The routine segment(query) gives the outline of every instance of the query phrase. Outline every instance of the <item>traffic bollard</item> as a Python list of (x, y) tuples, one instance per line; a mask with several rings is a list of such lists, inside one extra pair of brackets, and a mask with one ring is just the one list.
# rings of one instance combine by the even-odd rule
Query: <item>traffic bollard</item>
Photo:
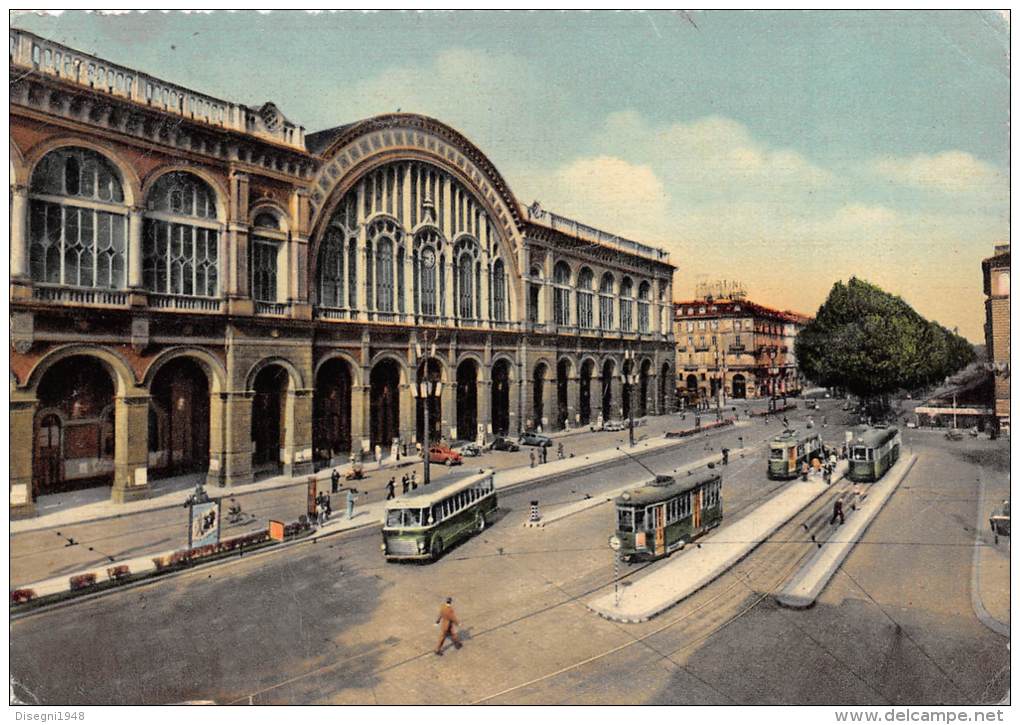
[(535, 500), (530, 502), (530, 511), (529, 522), (536, 522), (540, 521), (539, 506), (539, 501)]

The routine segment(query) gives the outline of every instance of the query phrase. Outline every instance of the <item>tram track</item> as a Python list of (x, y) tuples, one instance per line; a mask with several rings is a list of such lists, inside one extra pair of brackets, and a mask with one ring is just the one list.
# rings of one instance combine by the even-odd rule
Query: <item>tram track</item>
[[(584, 666), (663, 633), (681, 623), (693, 620), (700, 614), (708, 619), (695, 629), (685, 628), (683, 635), (688, 638), (680, 644), (666, 640), (653, 649), (658, 659), (672, 660), (677, 654), (706, 639), (748, 612), (777, 591), (816, 546), (809, 540), (792, 536), (800, 526), (805, 515), (810, 517), (825, 509), (840, 491), (834, 487), (832, 491), (782, 527), (773, 536), (779, 539), (777, 544), (756, 552), (686, 602), (682, 614), (620, 646), (580, 661), (530, 682), (475, 700), (469, 704), (481, 704), (506, 694)], [(562, 587), (547, 579), (545, 584), (566, 594), (562, 599), (472, 632), (471, 639), (473, 643), (560, 608), (581, 604), (582, 600), (663, 562), (657, 561), (634, 566), (616, 577), (604, 578), (574, 594), (568, 594)], [(365, 652), (324, 664), (314, 669), (230, 700), (225, 704), (257, 703), (262, 698), (281, 689), (296, 686), (312, 678), (322, 677), (365, 657)], [(734, 607), (713, 606), (738, 589), (747, 587), (750, 574), (761, 575), (769, 580), (762, 593), (745, 608), (734, 613)], [(387, 664), (359, 672), (359, 677), (365, 679), (375, 678), (431, 656), (431, 650), (418, 650)], [(505, 552), (501, 558), (513, 565), (518, 565), (514, 552)], [(398, 644), (371, 653), (378, 656), (397, 650)], [(475, 618), (482, 620), (499, 610), (484, 611), (475, 613)], [(748, 601), (747, 596), (732, 600), (739, 605)], [(274, 698), (262, 704), (289, 700)], [(533, 574), (532, 570), (524, 568), (522, 574)], [(668, 652), (664, 655), (656, 651), (660, 647)], [(721, 583), (722, 577), (729, 577), (730, 581)], [(494, 542), (488, 547), (497, 548)]]

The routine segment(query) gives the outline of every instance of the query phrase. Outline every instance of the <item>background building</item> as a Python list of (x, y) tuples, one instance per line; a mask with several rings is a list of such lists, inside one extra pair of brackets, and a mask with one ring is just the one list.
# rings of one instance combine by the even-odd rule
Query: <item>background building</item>
[[(439, 398), (429, 400), (432, 438), (467, 439), (537, 427), (554, 430), (595, 419), (661, 413), (674, 407), (675, 365), (670, 324), (673, 267), (664, 251), (609, 234), (532, 206), (523, 208), (487, 157), (458, 132), (434, 119), (410, 114), (386, 115), (308, 134), (271, 103), (255, 108), (217, 99), (14, 29), (10, 32), (11, 278), (11, 513), (31, 514), (36, 496), (80, 486), (109, 485), (117, 502), (145, 495), (151, 478), (202, 471), (213, 484), (242, 484), (261, 474), (302, 474), (360, 451), (422, 439), (426, 404), (414, 391), (426, 377), (444, 382)], [(623, 385), (621, 374), (637, 372), (639, 384)]]
[(794, 341), (798, 332), (812, 318), (792, 312), (776, 310), (736, 296), (725, 298), (709, 297), (676, 303), (674, 320), (677, 349), (677, 374), (678, 392), (688, 405), (700, 401), (717, 401), (721, 387), (724, 398), (759, 398), (782, 397), (799, 394), (804, 383), (796, 363)]
[(988, 360), (994, 376), (994, 398), (992, 402), (995, 418), (1000, 429), (1005, 433), (1009, 433), (1010, 411), (1010, 329), (1010, 244), (1004, 244), (995, 246), (995, 255), (982, 261), (985, 302), (985, 340)]

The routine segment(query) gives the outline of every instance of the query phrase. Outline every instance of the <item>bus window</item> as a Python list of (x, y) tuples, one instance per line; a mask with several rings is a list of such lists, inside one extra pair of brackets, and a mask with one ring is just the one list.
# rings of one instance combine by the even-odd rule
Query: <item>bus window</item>
[(432, 512), (431, 519), (432, 523), (438, 523), (442, 518), (442, 511), (441, 506), (439, 504), (432, 506)]
[(770, 460), (782, 460), (785, 458), (784, 451), (782, 448), (770, 448)]
[(867, 449), (863, 447), (854, 447), (851, 454), (852, 460), (857, 461), (866, 461), (868, 457), (867, 454)]
[(633, 532), (633, 509), (619, 508), (618, 511), (618, 526), (620, 531), (625, 532)]
[(401, 526), (402, 516), (402, 510), (398, 509), (394, 509), (387, 512), (386, 525), (388, 527), (397, 527)]
[(406, 509), (404, 512), (404, 526), (422, 526), (422, 509)]

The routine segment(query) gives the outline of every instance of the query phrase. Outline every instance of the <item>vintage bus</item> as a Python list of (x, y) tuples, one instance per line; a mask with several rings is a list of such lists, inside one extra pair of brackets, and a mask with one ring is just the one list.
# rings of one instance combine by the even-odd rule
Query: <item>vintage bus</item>
[(796, 478), (800, 474), (803, 463), (810, 463), (813, 458), (823, 459), (824, 455), (823, 443), (820, 434), (814, 433), (798, 434), (797, 430), (788, 430), (773, 438), (769, 444), (769, 453), (767, 475), (769, 479), (779, 480)]
[(875, 426), (856, 433), (848, 445), (849, 453), (849, 466), (848, 477), (855, 482), (874, 482), (881, 478), (898, 460), (901, 448), (901, 436), (898, 427)]
[(615, 499), (616, 515), (616, 532), (610, 539), (610, 545), (626, 561), (634, 559), (656, 559), (666, 556), (720, 523), (722, 518), (721, 476), (717, 473), (707, 473), (678, 479), (671, 476), (658, 476), (646, 485), (625, 492)]
[(382, 550), (387, 560), (435, 560), (460, 540), (482, 531), (493, 519), (498, 505), (492, 470), (458, 479), (440, 486), (436, 484), (400, 496), (387, 502), (382, 532), (383, 538)]

